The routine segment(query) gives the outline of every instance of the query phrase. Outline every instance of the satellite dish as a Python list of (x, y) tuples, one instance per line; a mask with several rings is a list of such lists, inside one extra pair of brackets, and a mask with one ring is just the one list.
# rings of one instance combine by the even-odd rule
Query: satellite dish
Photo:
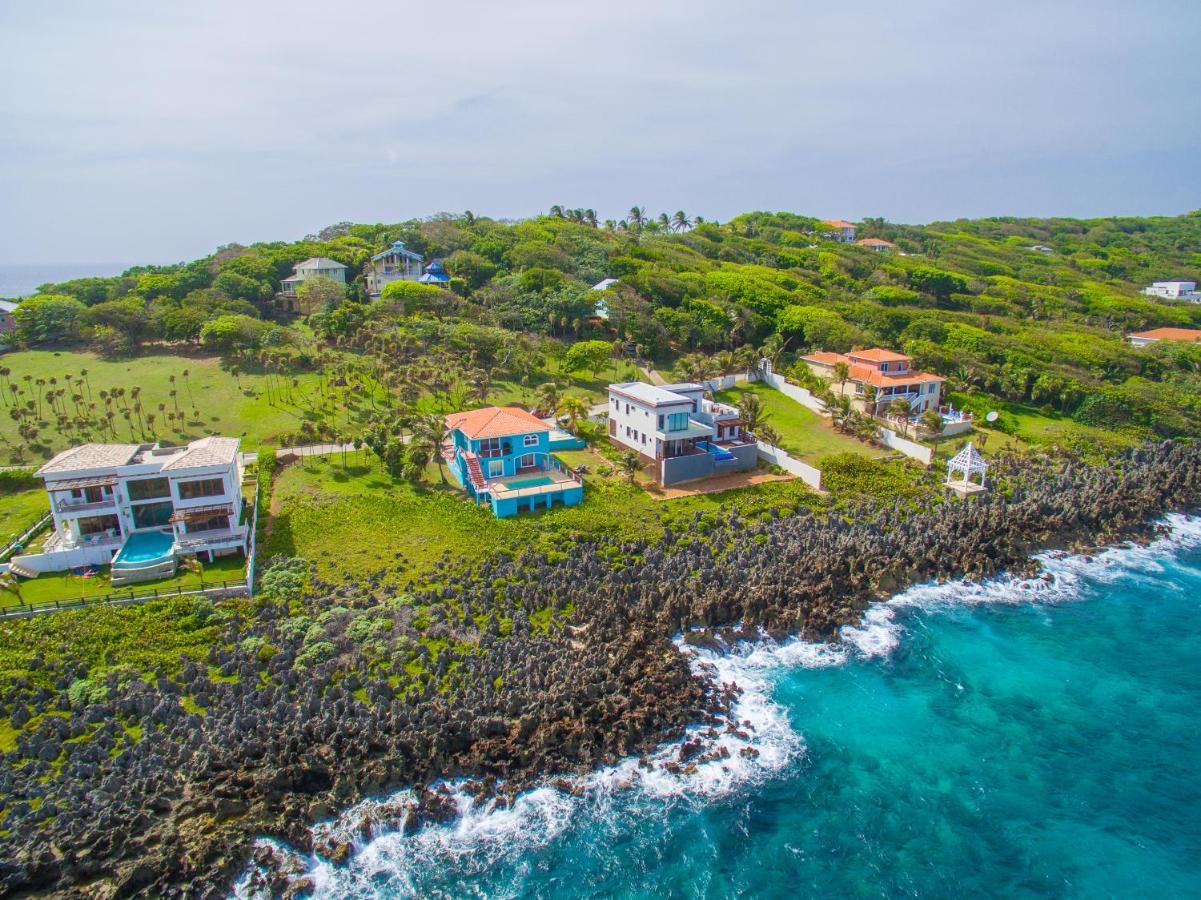
[(986, 421), (990, 423), (996, 422), (999, 417), (999, 413), (995, 410), (987, 413), (985, 417)]

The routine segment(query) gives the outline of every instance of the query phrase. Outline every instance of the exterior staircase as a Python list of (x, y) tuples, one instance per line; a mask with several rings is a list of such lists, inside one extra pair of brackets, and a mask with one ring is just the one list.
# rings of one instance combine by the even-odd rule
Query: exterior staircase
[(484, 493), (489, 490), (488, 482), (484, 475), (478, 459), (475, 453), (468, 451), (463, 453), (469, 479), (473, 487), (477, 494)]
[(9, 570), (12, 574), (26, 578), (36, 578), (38, 573), (29, 569), (14, 561), (9, 561)]

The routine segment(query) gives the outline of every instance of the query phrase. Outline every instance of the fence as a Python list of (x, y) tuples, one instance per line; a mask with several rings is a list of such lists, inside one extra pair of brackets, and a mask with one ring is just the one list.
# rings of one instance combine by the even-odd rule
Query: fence
[(817, 414), (822, 415), (826, 413), (825, 405), (808, 390), (798, 386), (772, 371), (769, 365), (761, 370), (759, 376), (760, 380), (794, 400)]
[(52, 518), (51, 513), (47, 512), (33, 524), (17, 537), (7, 543), (0, 553), (0, 562), (6, 561), (33, 536), (37, 534)]
[(246, 582), (233, 582), (221, 581), (220, 586), (214, 585), (197, 589), (166, 591), (155, 590), (139, 594), (131, 590), (127, 593), (115, 592), (100, 596), (75, 600), (58, 600), (32, 604), (21, 602), (0, 609), (0, 619), (29, 617), (37, 614), (88, 608), (99, 606), (118, 606), (174, 597), (220, 595), (238, 596), (249, 593)]
[(249, 532), (249, 544), (247, 553), (246, 574), (246, 586), (248, 595), (253, 596), (255, 583), (258, 519), (261, 505), (262, 489), (262, 478), (256, 482), (256, 490), (253, 514)]
[(821, 471), (791, 456), (781, 449), (761, 441), (757, 441), (758, 454), (761, 459), (778, 466), (799, 477), (808, 485), (816, 490), (821, 490)]

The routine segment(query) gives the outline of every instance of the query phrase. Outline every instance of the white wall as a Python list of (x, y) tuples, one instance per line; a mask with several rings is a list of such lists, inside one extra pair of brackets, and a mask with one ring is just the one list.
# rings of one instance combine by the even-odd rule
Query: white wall
[(806, 484), (815, 489), (821, 489), (821, 471), (791, 456), (781, 449), (758, 440), (757, 445), (758, 454), (760, 458), (781, 468), (801, 478)]
[(11, 561), (26, 569), (39, 573), (59, 572), (78, 567), (108, 565), (120, 545), (114, 543), (96, 547), (86, 547), (49, 553), (37, 553), (15, 556)]
[(826, 414), (825, 406), (808, 390), (791, 383), (781, 376), (775, 373), (761, 373), (760, 378), (763, 382), (776, 389), (800, 404), (821, 415)]
[(880, 428), (882, 442), (886, 447), (893, 449), (928, 466), (932, 461), (933, 449), (929, 447), (901, 437), (895, 432), (886, 428)]

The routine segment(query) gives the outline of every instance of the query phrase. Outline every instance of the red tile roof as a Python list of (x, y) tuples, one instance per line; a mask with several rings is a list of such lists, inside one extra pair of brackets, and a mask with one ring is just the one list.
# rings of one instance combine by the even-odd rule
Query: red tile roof
[(893, 247), (897, 246), (893, 243), (882, 239), (869, 237), (855, 241), (859, 245), (872, 246)]
[(477, 410), (451, 414), (445, 418), (449, 429), (457, 429), (470, 439), (481, 439), (521, 435), (550, 430), (547, 424), (530, 413), (518, 407), (487, 407)]
[(856, 228), (856, 224), (841, 220), (822, 220), (822, 224), (836, 228)]
[(879, 348), (871, 348), (869, 349), (852, 351), (845, 355), (851, 359), (861, 359), (876, 362), (882, 362), (907, 361), (912, 360), (910, 356)]
[(832, 368), (837, 362), (846, 362), (849, 366), (849, 380), (873, 385), (877, 387), (898, 386), (923, 382), (946, 381), (940, 376), (915, 370), (904, 372), (881, 372), (875, 366), (854, 362), (853, 357), (881, 362), (907, 360), (911, 357), (878, 348), (864, 351), (855, 351), (847, 355), (824, 351), (816, 351), (802, 357), (803, 360)]
[(1201, 330), (1175, 327), (1162, 327), (1143, 332), (1133, 333), (1130, 337), (1156, 340), (1201, 341)]

